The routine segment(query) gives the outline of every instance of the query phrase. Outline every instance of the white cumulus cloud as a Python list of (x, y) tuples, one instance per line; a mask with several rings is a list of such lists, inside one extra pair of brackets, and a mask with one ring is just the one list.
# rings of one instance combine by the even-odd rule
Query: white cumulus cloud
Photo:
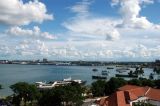
[(0, 3), (0, 23), (4, 24), (15, 25), (27, 25), (32, 22), (36, 22), (41, 23), (45, 20), (51, 20), (53, 19), (53, 15), (49, 14), (47, 14), (47, 10), (45, 4), (42, 3), (37, 0), (30, 1), (30, 0), (26, 3), (22, 3), (24, 2), (21, 0), (1, 0)]
[(63, 23), (63, 25), (70, 33), (74, 33), (71, 35), (79, 35), (83, 36), (84, 35), (89, 38), (100, 37), (109, 41), (111, 41), (119, 39), (120, 35), (119, 31), (116, 28), (117, 24), (118, 24), (122, 21), (120, 20), (113, 19), (107, 18), (97, 18), (93, 16), (92, 15), (89, 10), (89, 6), (91, 5), (93, 1), (89, 0), (84, 0), (81, 2), (79, 2), (71, 7), (69, 7), (70, 11), (76, 13), (74, 17), (71, 18), (67, 21)]
[(33, 30), (29, 29), (24, 29), (20, 27), (12, 27), (8, 30), (6, 32), (7, 35), (18, 37), (24, 37), (33, 39), (34, 38), (38, 39), (42, 39), (46, 40), (44, 39), (52, 40), (56, 38), (55, 36), (47, 32), (42, 32), (38, 26), (34, 26)]
[(155, 25), (146, 18), (148, 17), (142, 16), (141, 17), (140, 12), (142, 8), (142, 5), (150, 4), (154, 3), (154, 0), (112, 0), (112, 4), (110, 5), (116, 6), (114, 5), (119, 5), (120, 7), (119, 12), (120, 10), (120, 14), (121, 14), (123, 19), (123, 23), (121, 25), (125, 27), (138, 28), (146, 29), (149, 28), (154, 28), (160, 25)]

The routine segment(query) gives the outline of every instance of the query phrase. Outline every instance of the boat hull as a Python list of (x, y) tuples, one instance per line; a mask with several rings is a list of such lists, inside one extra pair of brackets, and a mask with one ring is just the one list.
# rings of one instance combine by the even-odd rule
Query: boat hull
[(107, 79), (107, 77), (103, 76), (92, 76), (92, 79)]

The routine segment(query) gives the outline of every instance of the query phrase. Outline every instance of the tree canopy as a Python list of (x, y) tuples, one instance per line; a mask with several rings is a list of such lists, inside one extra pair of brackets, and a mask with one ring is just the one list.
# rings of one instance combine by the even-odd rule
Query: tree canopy
[(45, 90), (41, 92), (42, 94), (39, 100), (38, 101), (39, 105), (42, 106), (60, 106), (62, 105), (71, 106), (75, 105), (73, 106), (81, 106), (82, 102), (83, 104), (82, 100), (84, 99), (82, 95), (82, 94), (84, 91), (83, 87), (82, 87), (78, 84), (70, 84), (72, 85), (60, 86), (59, 86), (49, 90)]
[(153, 70), (154, 73), (160, 74), (160, 68), (159, 67), (155, 67)]
[(25, 82), (19, 82), (15, 84), (10, 86), (10, 87), (13, 91), (14, 93), (13, 100), (13, 104), (15, 104), (19, 105), (22, 100), (24, 100), (25, 105), (27, 101), (32, 101), (38, 98), (39, 94), (37, 87), (35, 85), (29, 84)]
[(101, 80), (97, 80), (97, 81), (92, 83), (91, 88), (92, 93), (94, 97), (99, 96), (109, 95), (115, 92), (115, 90), (116, 92), (118, 88), (127, 84), (135, 85), (140, 86), (148, 86), (156, 88), (160, 88), (160, 80), (152, 80), (144, 78), (134, 79), (129, 80), (127, 81), (122, 78), (116, 78), (115, 77), (111, 78), (109, 81)]
[(106, 81), (102, 80), (97, 80), (97, 81), (92, 83), (91, 88), (91, 90), (93, 94), (93, 96), (104, 96), (105, 94), (104, 95), (105, 91)]
[(112, 77), (106, 84), (106, 90), (105, 88), (106, 94), (110, 94), (114, 93), (117, 89), (118, 88), (122, 86), (127, 84), (127, 80), (126, 82), (123, 78), (118, 78)]
[(118, 88), (128, 83), (126, 82), (128, 81), (123, 80), (125, 79), (119, 78), (113, 78), (115, 77), (112, 78), (108, 81), (107, 82), (103, 80), (97, 80), (97, 81), (92, 83), (91, 89), (93, 94), (93, 96), (100, 96), (109, 95), (115, 92), (117, 89)]

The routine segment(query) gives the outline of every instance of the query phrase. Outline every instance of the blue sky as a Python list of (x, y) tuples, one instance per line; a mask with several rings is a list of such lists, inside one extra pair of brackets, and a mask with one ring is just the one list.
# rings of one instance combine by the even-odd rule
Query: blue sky
[(103, 61), (153, 61), (160, 58), (160, 15), (158, 11), (160, 8), (160, 0), (6, 0), (0, 2), (0, 59), (38, 59), (47, 58), (50, 60), (80, 60)]

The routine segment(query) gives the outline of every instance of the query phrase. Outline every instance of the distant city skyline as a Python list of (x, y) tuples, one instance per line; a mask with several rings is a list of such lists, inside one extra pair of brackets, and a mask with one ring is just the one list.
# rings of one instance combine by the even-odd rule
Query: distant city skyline
[(75, 60), (98, 61), (153, 61), (160, 58), (160, 15), (158, 11), (160, 10), (160, 0), (1, 0), (0, 3), (0, 60), (34, 60), (46, 58), (49, 60), (66, 60), (70, 61)]

